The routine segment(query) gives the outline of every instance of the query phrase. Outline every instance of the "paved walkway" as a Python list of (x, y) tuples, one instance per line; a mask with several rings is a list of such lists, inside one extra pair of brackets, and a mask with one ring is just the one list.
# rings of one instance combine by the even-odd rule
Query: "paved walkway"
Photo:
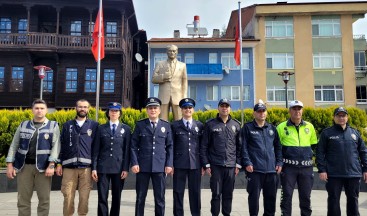
[[(17, 215), (17, 192), (12, 193), (0, 193), (0, 216), (9, 215)], [(247, 194), (246, 190), (242, 189), (235, 189), (234, 194), (232, 216), (243, 216), (248, 215)], [(313, 216), (325, 216), (326, 214), (327, 202), (327, 195), (326, 191), (320, 190), (313, 190), (312, 195)], [(135, 190), (125, 190), (122, 195), (121, 210), (121, 215), (132, 216), (134, 215), (135, 201)], [(63, 196), (60, 191), (51, 191), (51, 206), (50, 215), (55, 216), (62, 215)], [(209, 189), (202, 189), (202, 216), (210, 216), (210, 201), (211, 193)], [(145, 216), (154, 216), (154, 203), (152, 190), (149, 190), (146, 202)], [(97, 204), (98, 198), (96, 190), (93, 190), (90, 195), (89, 210), (89, 215), (97, 215)], [(173, 215), (173, 201), (172, 190), (166, 190), (166, 215), (168, 216)], [(367, 193), (364, 192), (360, 194), (359, 202), (360, 200), (360, 215), (367, 215)], [(293, 215), (300, 215), (298, 207), (298, 194), (296, 189), (294, 196), (293, 211)], [(32, 201), (32, 215), (36, 215), (37, 203), (37, 196), (35, 192)], [(185, 194), (184, 206), (186, 215), (190, 215), (189, 209), (188, 198), (187, 194)], [(345, 208), (346, 202), (344, 192), (341, 199), (342, 211), (342, 215), (345, 215)], [(280, 191), (278, 191), (277, 206), (277, 211), (276, 215), (280, 215), (279, 203), (280, 197)], [(262, 209), (260, 208), (259, 216), (263, 213)]]

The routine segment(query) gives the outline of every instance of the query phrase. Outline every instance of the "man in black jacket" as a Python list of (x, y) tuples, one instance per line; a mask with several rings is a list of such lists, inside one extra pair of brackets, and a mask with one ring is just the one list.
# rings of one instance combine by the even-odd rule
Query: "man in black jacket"
[(324, 129), (320, 136), (317, 149), (317, 156), (316, 160), (320, 179), (326, 182), (326, 189), (328, 193), (328, 216), (341, 216), (340, 203), (340, 197), (343, 186), (344, 188), (347, 199), (347, 216), (351, 215), (355, 216), (359, 215), (358, 204), (358, 197), (359, 195), (361, 176), (367, 184), (367, 152), (365, 144), (361, 137), (360, 133), (355, 129), (350, 127), (347, 122), (348, 120), (348, 111), (342, 107), (334, 109), (334, 126)]
[(264, 216), (274, 216), (276, 208), (276, 197), (278, 181), (277, 180), (277, 174), (281, 172), (282, 166), (282, 149), (276, 127), (266, 122), (267, 112), (265, 104), (259, 102), (254, 107), (254, 113), (253, 111), (254, 120), (245, 124), (241, 130), (242, 142), (242, 153), (243, 165), (245, 168), (248, 182), (247, 187), (248, 195), (249, 212), (251, 216), (258, 215), (259, 207), (259, 199), (261, 190), (263, 190), (264, 204)]
[(212, 193), (211, 206), (211, 212), (213, 216), (219, 215), (220, 211), (220, 204), (222, 199), (222, 214), (225, 216), (229, 216), (231, 212), (235, 177), (238, 173), (241, 166), (241, 149), (240, 128), (241, 126), (239, 122), (231, 117), (230, 112), (230, 103), (228, 99), (221, 99), (218, 104), (218, 112), (217, 117), (207, 121), (205, 125), (200, 152), (200, 156), (202, 165), (206, 170), (207, 174), (211, 176), (210, 181), (210, 185)]
[(183, 118), (173, 122), (171, 127), (173, 136), (174, 150), (173, 165), (174, 163), (173, 186), (173, 191), (174, 205), (173, 214), (176, 216), (184, 216), (183, 201), (186, 182), (186, 177), (188, 180), (189, 199), (191, 214), (193, 216), (200, 216), (201, 202), (201, 170), (199, 154), (200, 142), (203, 129), (203, 124), (200, 122), (193, 119), (192, 116), (194, 112), (195, 102), (192, 98), (184, 98), (179, 103)]

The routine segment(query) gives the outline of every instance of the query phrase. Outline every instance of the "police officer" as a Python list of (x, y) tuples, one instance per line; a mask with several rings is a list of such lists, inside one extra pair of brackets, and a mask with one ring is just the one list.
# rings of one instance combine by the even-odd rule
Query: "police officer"
[(157, 98), (151, 97), (146, 100), (146, 110), (149, 117), (137, 122), (132, 136), (131, 145), (131, 168), (132, 172), (136, 173), (136, 197), (135, 216), (143, 216), (146, 197), (150, 179), (152, 179), (155, 205), (155, 216), (163, 216), (165, 213), (165, 177), (172, 172), (173, 162), (173, 145), (171, 128), (169, 123), (159, 118), (161, 101)]
[(239, 122), (231, 117), (230, 112), (230, 101), (227, 99), (221, 99), (218, 104), (218, 112), (217, 117), (209, 120), (205, 124), (200, 152), (202, 166), (206, 169), (207, 174), (211, 176), (210, 181), (210, 185), (212, 193), (211, 206), (211, 212), (213, 216), (218, 216), (220, 212), (221, 200), (222, 202), (222, 214), (225, 216), (229, 216), (231, 212), (235, 177), (238, 173), (241, 166), (241, 149), (240, 128), (241, 126)]
[(282, 146), (283, 161), (284, 163), (281, 174), (282, 197), (280, 206), (283, 215), (287, 216), (292, 214), (292, 197), (296, 182), (297, 183), (300, 202), (301, 216), (308, 216), (312, 214), (311, 205), (311, 192), (313, 184), (313, 163), (312, 159), (313, 153), (312, 146), (316, 147), (317, 141), (316, 133), (313, 125), (309, 122), (302, 120), (303, 106), (303, 102), (296, 100), (290, 103), (289, 108), (290, 119), (281, 123), (276, 127), (279, 135)]
[(183, 201), (186, 182), (186, 177), (188, 180), (189, 201), (190, 205), (191, 215), (196, 216), (200, 216), (201, 202), (201, 195), (200, 191), (201, 185), (201, 170), (199, 154), (200, 148), (200, 140), (202, 133), (203, 127), (202, 123), (193, 119), (192, 116), (194, 112), (195, 102), (192, 98), (184, 98), (179, 103), (179, 104), (183, 118), (172, 123), (172, 130), (174, 146), (174, 155), (173, 162), (174, 166), (173, 183), (173, 191), (174, 205), (173, 214), (176, 216), (184, 216)]
[(248, 196), (249, 212), (251, 216), (258, 215), (259, 207), (259, 199), (261, 190), (263, 190), (264, 204), (264, 216), (274, 216), (276, 208), (276, 196), (278, 183), (277, 178), (277, 173), (280, 173), (282, 169), (282, 154), (281, 146), (278, 134), (276, 130), (276, 127), (266, 122), (267, 110), (265, 104), (261, 101), (254, 106), (253, 112), (254, 120), (245, 124), (241, 130), (242, 142), (242, 151), (243, 165), (245, 168), (248, 182), (247, 186)]
[[(93, 180), (97, 182), (98, 192), (98, 215), (103, 216), (109, 216), (107, 215), (115, 216), (120, 215), (120, 209), (121, 193), (123, 189), (125, 179), (128, 175), (130, 156), (130, 143), (131, 131), (129, 126), (119, 121), (119, 119), (122, 115), (121, 104), (116, 102), (109, 102), (106, 111), (106, 117), (110, 120), (105, 124), (99, 126), (96, 141), (93, 147), (93, 153), (92, 176)], [(111, 185), (112, 203), (109, 215), (108, 213), (108, 196), (110, 183)]]
[(63, 214), (65, 216), (69, 216), (74, 214), (74, 203), (75, 193), (78, 187), (79, 198), (78, 215), (87, 215), (88, 211), (88, 203), (90, 191), (92, 187), (91, 175), (92, 151), (92, 145), (97, 132), (98, 123), (87, 118), (90, 105), (88, 101), (84, 99), (81, 99), (76, 102), (76, 115), (75, 119), (66, 122), (63, 126), (61, 134), (61, 150), (59, 160), (56, 171), (57, 175), (62, 176), (62, 180), (61, 191), (64, 195)]
[(360, 133), (355, 129), (348, 125), (348, 113), (346, 109), (342, 107), (334, 109), (334, 125), (328, 128), (324, 129), (320, 136), (317, 151), (317, 165), (320, 179), (326, 182), (326, 189), (328, 193), (328, 216), (341, 216), (340, 203), (340, 197), (343, 186), (347, 199), (347, 215), (359, 215), (358, 202), (361, 176), (367, 184), (367, 152), (365, 144), (361, 137)]

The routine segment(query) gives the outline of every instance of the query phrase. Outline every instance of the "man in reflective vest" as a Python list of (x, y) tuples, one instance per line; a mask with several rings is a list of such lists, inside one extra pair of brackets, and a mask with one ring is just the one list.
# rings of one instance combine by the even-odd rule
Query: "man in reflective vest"
[(46, 117), (47, 109), (47, 105), (44, 100), (36, 99), (32, 105), (32, 112), (34, 116), (32, 120), (23, 121), (17, 129), (15, 133), (6, 159), (7, 165), (7, 178), (14, 179), (17, 175), (18, 204), (18, 216), (27, 216), (31, 215), (31, 199), (35, 188), (39, 202), (37, 210), (38, 216), (49, 216), (51, 182), (51, 178), (54, 174), (55, 170), (55, 166), (60, 150), (59, 138), (60, 134), (59, 128), (57, 122), (53, 121), (49, 121)]

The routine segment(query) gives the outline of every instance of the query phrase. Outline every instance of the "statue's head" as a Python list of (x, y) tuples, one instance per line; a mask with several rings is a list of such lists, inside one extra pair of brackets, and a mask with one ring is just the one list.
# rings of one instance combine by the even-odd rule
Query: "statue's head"
[(177, 58), (178, 51), (178, 47), (177, 46), (172, 44), (173, 45), (168, 45), (167, 48), (167, 54), (168, 58), (172, 60)]

